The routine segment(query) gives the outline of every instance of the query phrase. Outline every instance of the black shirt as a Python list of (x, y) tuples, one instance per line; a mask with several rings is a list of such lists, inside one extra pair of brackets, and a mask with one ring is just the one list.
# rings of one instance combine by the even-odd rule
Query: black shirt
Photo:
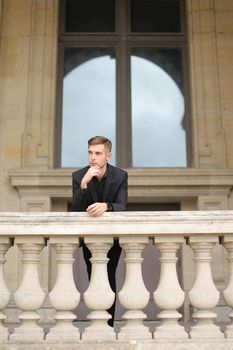
[(105, 184), (106, 176), (105, 174), (99, 181), (96, 177), (93, 177), (93, 182), (97, 196), (98, 202), (103, 202), (103, 197)]

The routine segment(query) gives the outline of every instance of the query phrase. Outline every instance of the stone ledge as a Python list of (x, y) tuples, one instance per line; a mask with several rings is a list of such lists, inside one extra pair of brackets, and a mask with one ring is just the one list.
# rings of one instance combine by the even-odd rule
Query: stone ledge
[[(129, 178), (129, 186), (138, 185), (145, 185), (145, 183), (152, 185), (179, 185), (183, 186), (192, 185), (192, 186), (199, 185), (201, 186), (206, 185), (228, 185), (233, 186), (233, 170), (208, 169), (186, 168), (174, 168), (152, 169), (147, 168), (143, 169), (131, 168), (129, 169), (124, 169), (128, 172)], [(71, 186), (72, 182), (71, 173), (77, 169), (69, 169), (52, 169), (32, 170), (22, 169), (10, 170), (9, 174), (12, 186), (47, 186), (51, 185), (58, 186)]]
[[(183, 198), (197, 198), (201, 196), (221, 196), (227, 198), (231, 193), (233, 182), (233, 170), (206, 169), (176, 168), (167, 169), (126, 169), (128, 173), (129, 177), (128, 183), (129, 187), (129, 202), (137, 201), (141, 202), (162, 201), (178, 201)], [(72, 195), (72, 181), (71, 174), (76, 169), (54, 169), (32, 170), (18, 169), (9, 171), (11, 185), (16, 188), (19, 193), (20, 197), (41, 196), (47, 196), (50, 198), (62, 198), (71, 199)]]
[(207, 339), (194, 340), (190, 339), (184, 340), (159, 340), (155, 340), (145, 341), (116, 341), (108, 342), (98, 341), (85, 343), (81, 341), (73, 342), (60, 342), (53, 343), (45, 341), (40, 343), (23, 343), (19, 344), (11, 342), (8, 342), (0, 344), (0, 350), (65, 350), (63, 349), (70, 350), (138, 350), (207, 350), (233, 350), (233, 343), (231, 339), (227, 339), (221, 340), (212, 339), (206, 340)]

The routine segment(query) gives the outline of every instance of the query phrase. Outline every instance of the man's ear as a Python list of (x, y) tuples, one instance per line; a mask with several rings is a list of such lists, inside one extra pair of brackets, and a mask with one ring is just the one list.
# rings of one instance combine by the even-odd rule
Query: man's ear
[(112, 152), (107, 152), (107, 160), (110, 160), (112, 156)]

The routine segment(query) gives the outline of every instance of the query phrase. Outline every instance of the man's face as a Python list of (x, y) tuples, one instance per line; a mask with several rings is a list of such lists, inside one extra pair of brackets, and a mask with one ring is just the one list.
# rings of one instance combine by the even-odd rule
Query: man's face
[(89, 165), (92, 166), (97, 166), (101, 169), (105, 167), (107, 163), (107, 162), (111, 157), (111, 152), (107, 152), (105, 148), (104, 144), (100, 144), (102, 145), (90, 145), (88, 148), (88, 157)]

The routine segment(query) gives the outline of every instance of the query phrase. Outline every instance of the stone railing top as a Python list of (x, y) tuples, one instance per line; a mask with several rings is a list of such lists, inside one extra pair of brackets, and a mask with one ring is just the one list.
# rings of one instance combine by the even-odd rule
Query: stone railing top
[(214, 234), (220, 236), (227, 234), (233, 234), (233, 211), (185, 211), (179, 212), (173, 211), (151, 212), (123, 212), (105, 213), (100, 217), (90, 217), (87, 213), (61, 212), (4, 212), (0, 213), (0, 236), (13, 236), (11, 237), (26, 235), (57, 236), (62, 235), (76, 235), (80, 237), (90, 235), (109, 235), (114, 236), (133, 235), (145, 235), (150, 236), (168, 234), (170, 235), (179, 234), (183, 236), (207, 234)]

